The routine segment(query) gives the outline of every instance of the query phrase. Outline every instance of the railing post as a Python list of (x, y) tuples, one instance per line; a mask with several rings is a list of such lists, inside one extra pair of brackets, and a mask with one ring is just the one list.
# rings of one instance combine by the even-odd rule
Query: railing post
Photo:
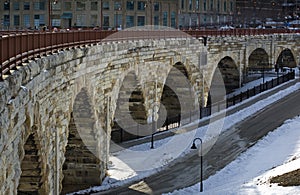
[(243, 100), (243, 93), (241, 91), (240, 96), (240, 102), (244, 101)]
[(201, 107), (200, 105), (200, 119), (204, 118), (203, 117), (202, 115), (203, 115), (202, 105)]
[(170, 130), (168, 129), (169, 123), (169, 119), (168, 121), (169, 117), (167, 115), (166, 120), (166, 130)]
[(139, 128), (140, 124), (138, 122), (137, 127), (137, 133), (136, 134), (138, 139), (139, 137)]
[(121, 127), (120, 132), (120, 141), (122, 144), (123, 140), (123, 129)]

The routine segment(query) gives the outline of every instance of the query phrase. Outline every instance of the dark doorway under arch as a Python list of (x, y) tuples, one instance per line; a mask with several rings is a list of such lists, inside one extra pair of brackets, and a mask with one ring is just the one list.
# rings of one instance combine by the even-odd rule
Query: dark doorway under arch
[(162, 93), (161, 100), (161, 105), (159, 111), (159, 124), (162, 124), (163, 127), (167, 125), (172, 123), (172, 121), (177, 121), (179, 126), (181, 120), (185, 118), (182, 114), (186, 115), (195, 109), (194, 101), (192, 91), (189, 80), (189, 75), (187, 70), (183, 63), (177, 62), (171, 69), (165, 82)]
[[(141, 86), (138, 82), (135, 72), (131, 71), (125, 77), (119, 92), (115, 114), (114, 123), (112, 129), (111, 136), (111, 140), (116, 143), (141, 137), (147, 134), (148, 128), (138, 129), (139, 124), (143, 125), (147, 124), (147, 115), (144, 103), (144, 95)], [(134, 120), (128, 120), (128, 117), (132, 118)]]
[(95, 121), (94, 116), (94, 111), (87, 91), (84, 87), (78, 94), (75, 99), (71, 116), (68, 129), (69, 129), (68, 140), (65, 153), (65, 161), (63, 165), (63, 169), (62, 194), (79, 190), (87, 188), (91, 186), (100, 185), (102, 181), (102, 175), (101, 163), (99, 157), (94, 155), (99, 153), (97, 153), (97, 141), (96, 136), (94, 130), (94, 125)]
[(295, 68), (297, 65), (293, 54), (290, 49), (284, 49), (280, 54), (276, 62), (276, 63), (278, 66), (278, 68), (288, 67), (289, 68)]
[(253, 71), (261, 71), (263, 69), (267, 70), (268, 69), (272, 69), (272, 65), (269, 62), (269, 57), (267, 53), (264, 49), (260, 48), (257, 48), (251, 53), (248, 60), (249, 60), (248, 70)]
[[(227, 56), (228, 57), (224, 57), (218, 64), (218, 67), (221, 73), (224, 83), (226, 89), (226, 93), (229, 93), (233, 91), (234, 89), (239, 88), (240, 84), (240, 75), (238, 70), (236, 64), (232, 58)], [(214, 82), (215, 81), (219, 79), (215, 78), (216, 75), (214, 74), (212, 81), (213, 84)]]

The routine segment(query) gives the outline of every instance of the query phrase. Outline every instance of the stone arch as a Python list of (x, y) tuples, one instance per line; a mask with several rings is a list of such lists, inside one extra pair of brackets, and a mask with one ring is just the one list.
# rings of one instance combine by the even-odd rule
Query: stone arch
[(183, 118), (182, 114), (186, 114), (189, 112), (194, 111), (195, 106), (195, 102), (191, 101), (194, 96), (192, 87), (190, 81), (190, 76), (186, 67), (182, 62), (176, 62), (170, 70), (168, 74), (164, 85), (162, 91), (161, 99), (160, 101), (161, 105), (158, 113), (159, 117), (159, 121), (164, 127), (166, 123), (163, 124), (161, 116), (165, 116), (167, 120), (176, 120), (181, 121)]
[(94, 129), (95, 123), (95, 118), (94, 109), (92, 106), (91, 99), (86, 88), (82, 88), (75, 98), (73, 106), (73, 111), (70, 116), (69, 127), (68, 139), (65, 151), (65, 161), (63, 165), (62, 171), (63, 175), (62, 186), (62, 194), (86, 188), (95, 185), (100, 185), (103, 173), (101, 173), (101, 165), (100, 160), (98, 155), (97, 155), (99, 151), (98, 144), (96, 137), (96, 133)]
[(21, 156), (22, 161), (21, 162), (21, 175), (19, 180), (19, 184), (17, 190), (20, 195), (30, 194), (35, 195), (41, 194), (41, 187), (43, 183), (42, 180), (42, 166), (40, 154), (40, 147), (38, 139), (37, 141), (37, 137), (36, 133), (31, 132), (27, 137), (23, 148), (24, 153)]
[[(116, 142), (120, 142), (132, 139), (143, 136), (149, 134), (146, 132), (136, 131), (137, 125), (141, 124), (142, 125), (147, 125), (147, 112), (145, 106), (145, 99), (141, 84), (138, 81), (137, 74), (136, 76), (135, 71), (132, 70), (127, 73), (122, 81), (117, 99), (113, 125), (111, 133), (111, 137), (112, 141)], [(131, 120), (127, 120), (127, 117), (131, 117), (135, 123), (133, 125)]]
[(261, 48), (258, 48), (251, 52), (250, 56), (249, 54), (248, 63), (248, 70), (253, 71), (255, 71), (263, 69), (263, 68), (266, 69), (272, 68), (270, 63), (269, 62), (269, 56), (265, 49)]
[[(220, 71), (225, 85), (226, 91), (226, 93), (230, 93), (233, 90), (239, 87), (240, 83), (240, 74), (237, 66), (235, 62), (231, 57), (227, 56), (226, 56), (219, 61), (218, 66), (217, 66)], [(216, 80), (219, 80), (214, 78), (216, 77), (214, 76), (218, 76), (220, 75), (215, 75), (215, 72), (214, 72), (211, 83), (212, 83)]]
[(287, 67), (291, 68), (295, 68), (297, 65), (293, 52), (290, 49), (286, 48), (285, 49), (281, 51), (277, 59), (276, 64), (278, 68)]
[(43, 194), (47, 193), (47, 189), (46, 174), (46, 162), (44, 154), (45, 152), (43, 146), (42, 147), (41, 135), (39, 134), (38, 127), (40, 117), (39, 116), (39, 104), (35, 103), (33, 107), (30, 102), (25, 109), (25, 120), (21, 128), (21, 139), (19, 143), (19, 150), (18, 150), (20, 162), (20, 172), (18, 184), (17, 189), (17, 194)]

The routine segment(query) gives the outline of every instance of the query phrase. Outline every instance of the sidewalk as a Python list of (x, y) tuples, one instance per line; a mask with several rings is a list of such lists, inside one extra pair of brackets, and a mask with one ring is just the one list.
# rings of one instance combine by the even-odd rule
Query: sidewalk
[[(282, 84), (274, 88), (267, 91), (263, 92), (236, 105), (231, 107), (227, 108), (226, 112), (226, 116), (232, 115), (233, 114), (249, 106), (274, 94), (299, 82), (299, 78), (297, 78), (293, 80)], [(160, 133), (154, 135), (154, 141), (163, 139), (167, 137), (172, 136), (176, 134), (181, 134), (180, 129), (185, 128), (185, 132), (188, 131), (193, 130), (199, 127), (209, 124), (211, 118), (214, 117), (218, 117), (216, 116), (209, 116), (199, 120), (198, 123), (196, 122), (182, 126), (178, 128), (172, 129), (171, 130)], [(120, 151), (126, 148), (129, 148), (133, 146), (138, 145), (145, 143), (149, 143), (149, 147), (150, 147), (151, 141), (151, 136), (149, 136), (142, 138), (128, 141), (121, 143), (115, 144), (111, 144), (110, 152), (112, 153)]]

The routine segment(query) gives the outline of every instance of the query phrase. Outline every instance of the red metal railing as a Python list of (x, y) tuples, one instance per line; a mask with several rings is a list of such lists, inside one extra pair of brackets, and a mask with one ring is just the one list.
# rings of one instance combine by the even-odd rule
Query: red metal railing
[(100, 42), (102, 40), (106, 37), (114, 33), (116, 31), (102, 31), (84, 30), (79, 31), (53, 32), (25, 31), (5, 32), (1, 32), (0, 39), (0, 59), (1, 65), (0, 70), (1, 75), (0, 80), (3, 80), (3, 75), (10, 74), (10, 70), (16, 69), (18, 65), (20, 65), (27, 60), (44, 55), (50, 54), (56, 52), (61, 49), (75, 47), (75, 46), (84, 45)]
[(187, 37), (190, 35), (195, 37), (220, 36), (250, 36), (267, 34), (290, 33), (299, 33), (299, 30), (277, 29), (247, 29), (217, 30), (188, 30), (184, 31), (174, 30), (150, 30), (146, 29), (144, 30), (128, 30), (119, 31), (119, 33), (115, 33), (116, 31), (85, 30), (76, 30), (61, 32), (22, 31), (0, 31), (0, 60), (1, 64), (0, 71), (0, 80), (3, 80), (3, 75), (10, 74), (11, 70), (15, 69), (24, 62), (29, 59), (56, 52), (61, 49), (96, 43), (102, 41), (119, 41), (123, 40), (152, 39)]

